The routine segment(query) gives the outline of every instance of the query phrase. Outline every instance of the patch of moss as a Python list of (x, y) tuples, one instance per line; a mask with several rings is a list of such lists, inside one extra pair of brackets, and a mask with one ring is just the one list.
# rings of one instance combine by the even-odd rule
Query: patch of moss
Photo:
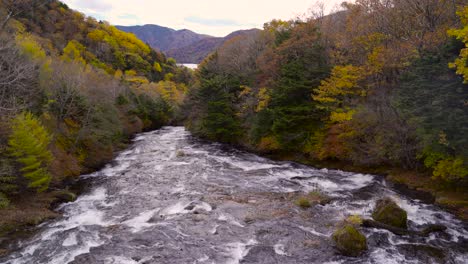
[(363, 220), (361, 216), (357, 215), (352, 215), (348, 217), (345, 221), (345, 222), (354, 226), (360, 226), (362, 224)]
[(309, 208), (311, 207), (311, 203), (307, 197), (301, 197), (299, 198), (295, 201), (295, 203), (296, 205), (304, 209)]

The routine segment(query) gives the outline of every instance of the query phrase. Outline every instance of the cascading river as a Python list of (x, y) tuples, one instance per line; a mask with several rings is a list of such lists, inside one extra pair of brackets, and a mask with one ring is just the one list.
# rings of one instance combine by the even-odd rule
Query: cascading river
[[(64, 204), (57, 209), (63, 213), (63, 217), (42, 224), (34, 237), (20, 242), (19, 250), (0, 260), (0, 263), (17, 264), (113, 263), (117, 264), (156, 263), (376, 263), (468, 263), (468, 230), (466, 224), (435, 206), (407, 198), (389, 188), (381, 177), (324, 169), (320, 170), (290, 162), (277, 162), (219, 144), (204, 142), (193, 137), (181, 127), (166, 127), (160, 130), (139, 135), (130, 149), (119, 155), (114, 162), (98, 172), (83, 176), (92, 182), (89, 191), (71, 203)], [(425, 224), (442, 224), (448, 228), (445, 232), (432, 234), (428, 237), (398, 236), (385, 230), (363, 229), (368, 241), (369, 250), (359, 258), (344, 257), (337, 253), (330, 238), (337, 224), (349, 215), (359, 214), (369, 218), (376, 200), (384, 196), (390, 196), (408, 213), (409, 227), (416, 228)], [(299, 192), (309, 192), (318, 188), (332, 198), (332, 202), (305, 210), (294, 205), (292, 198)]]

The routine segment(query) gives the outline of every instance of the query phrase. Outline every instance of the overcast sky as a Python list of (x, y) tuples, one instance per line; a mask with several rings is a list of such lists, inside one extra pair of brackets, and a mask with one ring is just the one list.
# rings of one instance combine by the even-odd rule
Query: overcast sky
[[(72, 8), (101, 20), (106, 20), (115, 25), (132, 25), (155, 24), (176, 29), (189, 29), (196, 32), (216, 36), (224, 36), (235, 30), (254, 28), (262, 28), (263, 24), (275, 18), (280, 19), (288, 19), (307, 14), (309, 9), (315, 6), (318, 0), (61, 0)], [(336, 5), (345, 0), (322, 0), (326, 5), (329, 11)]]

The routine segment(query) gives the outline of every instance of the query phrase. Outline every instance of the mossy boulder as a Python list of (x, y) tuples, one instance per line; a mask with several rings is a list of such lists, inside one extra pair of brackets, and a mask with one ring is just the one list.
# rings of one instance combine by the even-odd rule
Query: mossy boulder
[(372, 218), (376, 221), (385, 224), (395, 227), (407, 229), (407, 212), (398, 206), (392, 199), (388, 198), (384, 198), (377, 201), (376, 206), (372, 214)]
[(336, 247), (340, 253), (346, 256), (356, 257), (360, 255), (367, 250), (367, 242), (366, 238), (357, 228), (350, 224), (346, 224), (335, 231), (332, 237), (335, 243)]

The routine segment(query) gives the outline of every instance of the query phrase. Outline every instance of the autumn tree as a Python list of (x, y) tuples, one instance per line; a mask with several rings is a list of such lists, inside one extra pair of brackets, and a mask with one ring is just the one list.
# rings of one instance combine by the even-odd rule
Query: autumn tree
[(4, 9), (5, 14), (3, 14), (3, 18), (0, 25), (0, 33), (3, 31), (10, 20), (22, 14), (27, 13), (39, 7), (47, 4), (53, 1), (51, 0), (0, 0), (0, 8)]
[(461, 51), (459, 57), (454, 62), (450, 63), (450, 67), (456, 69), (457, 74), (463, 75), (465, 82), (468, 82), (468, 66), (467, 68), (468, 62), (468, 6), (466, 6), (457, 13), (461, 20), (462, 24), (462, 28), (458, 29), (453, 29), (449, 30), (449, 35), (455, 37), (459, 40), (463, 42), (465, 46)]
[(0, 41), (0, 112), (2, 116), (10, 116), (32, 107), (36, 102), (41, 93), (38, 89), (37, 81), (39, 73), (36, 63), (25, 57), (23, 52), (15, 44), (15, 43), (2, 37)]

